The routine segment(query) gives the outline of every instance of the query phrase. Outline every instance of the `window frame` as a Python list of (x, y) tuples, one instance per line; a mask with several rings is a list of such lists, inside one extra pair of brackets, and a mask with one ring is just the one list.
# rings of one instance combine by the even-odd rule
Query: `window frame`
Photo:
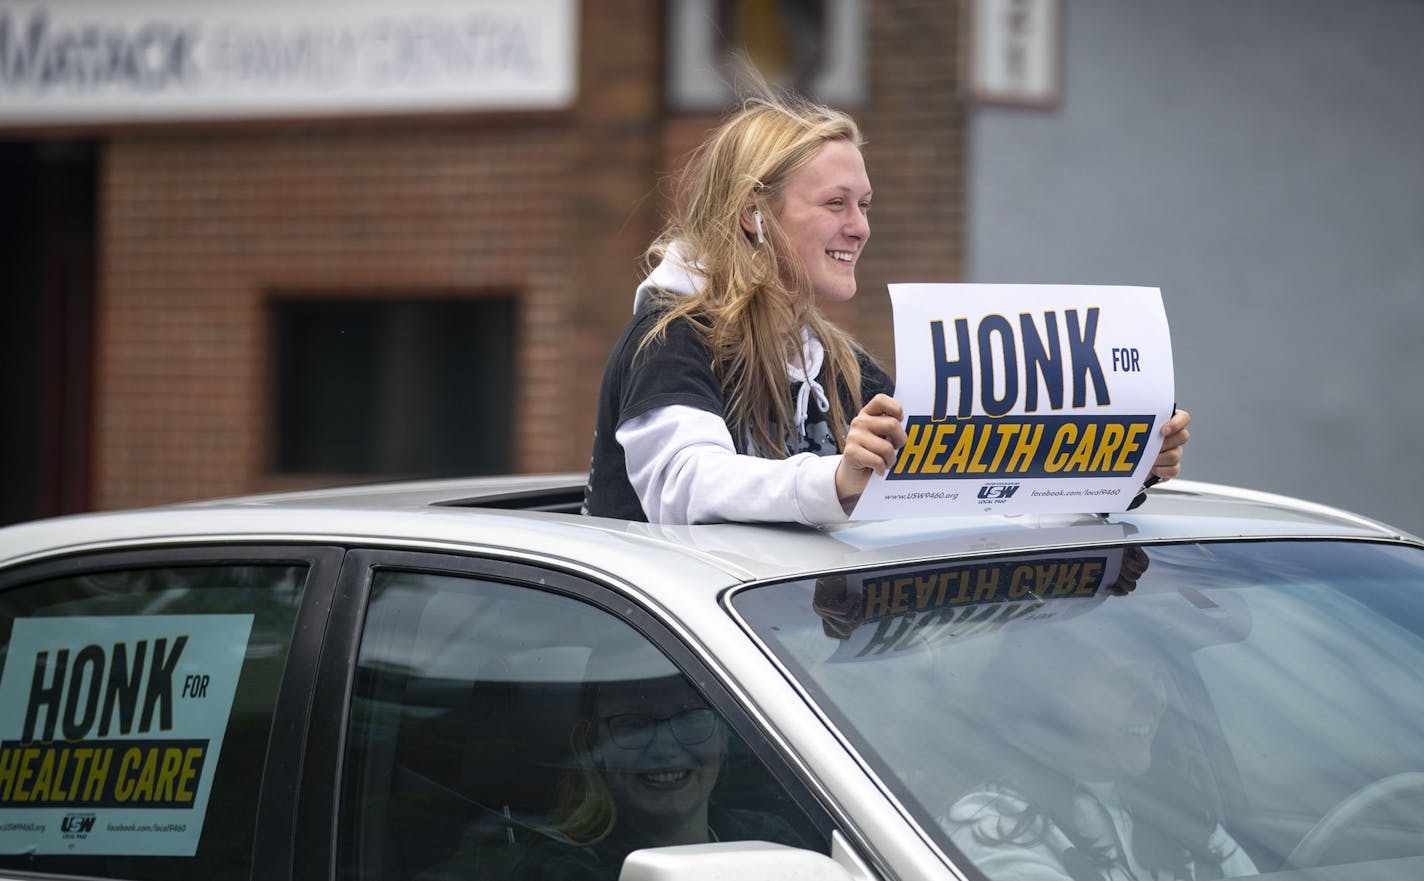
[(305, 879), (336, 877), (348, 730), (356, 669), (374, 577), (381, 571), (415, 572), (499, 582), (583, 601), (627, 624), (660, 649), (700, 687), (707, 699), (827, 843), (840, 825), (807, 782), (717, 674), (662, 621), (634, 597), (612, 585), (570, 571), (566, 562), (550, 559), (518, 559), (394, 549), (358, 548), (349, 551), (333, 596), (332, 620), (316, 680), (311, 731), (302, 768), (301, 791), (327, 794), (324, 798), (300, 799), (295, 831), (307, 845), (294, 855), (293, 877)]
[[(273, 708), (254, 817), (249, 877), (267, 879), (286, 877), (291, 865), (294, 792), (273, 782), (295, 779), (309, 725), (313, 684), (310, 672), (316, 668), (332, 607), (331, 596), (346, 550), (325, 544), (234, 543), (118, 547), (24, 563), (0, 572), (0, 595), (42, 581), (123, 570), (233, 565), (304, 565), (308, 568)], [(162, 859), (179, 860), (183, 857), (134, 856), (138, 860)], [(223, 808), (215, 799), (207, 810)]]

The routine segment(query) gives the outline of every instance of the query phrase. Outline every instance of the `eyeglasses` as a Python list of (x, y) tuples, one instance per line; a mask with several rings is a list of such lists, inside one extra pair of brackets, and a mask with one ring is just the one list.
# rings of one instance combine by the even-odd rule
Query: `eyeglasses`
[(710, 708), (691, 708), (679, 712), (669, 717), (658, 718), (644, 714), (619, 714), (604, 718), (614, 745), (626, 749), (643, 749), (653, 741), (658, 726), (665, 723), (677, 742), (685, 746), (697, 745), (710, 739), (717, 729), (718, 717)]

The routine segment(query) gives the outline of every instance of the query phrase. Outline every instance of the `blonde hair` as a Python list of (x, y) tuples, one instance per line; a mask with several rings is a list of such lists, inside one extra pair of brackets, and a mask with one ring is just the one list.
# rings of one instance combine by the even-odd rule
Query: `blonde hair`
[(616, 802), (603, 775), (592, 758), (589, 742), (595, 722), (585, 717), (576, 723), (570, 737), (574, 766), (567, 770), (559, 785), (550, 825), (543, 829), (544, 833), (564, 842), (580, 846), (596, 844), (608, 836), (616, 825), (618, 817)]
[[(805, 325), (821, 340), (826, 353), (819, 379), (831, 404), (826, 419), (839, 450), (850, 419), (862, 406), (857, 343), (822, 314), (815, 300), (807, 270), (776, 221), (775, 211), (788, 178), (812, 159), (828, 141), (845, 141), (859, 147), (864, 143), (858, 126), (847, 114), (802, 99), (767, 95), (747, 99), (693, 154), (676, 181), (674, 212), (663, 232), (645, 254), (649, 269), (667, 256), (674, 243), (705, 281), (701, 291), (686, 297), (669, 297), (669, 306), (639, 346), (664, 338), (669, 325), (688, 319), (708, 345), (712, 365), (727, 398), (726, 417), (735, 439), (762, 455), (781, 459), (794, 452), (796, 427), (790, 413), (786, 365), (801, 360), (800, 326)], [(761, 211), (767, 245), (758, 246), (745, 232), (741, 222), (751, 209)]]

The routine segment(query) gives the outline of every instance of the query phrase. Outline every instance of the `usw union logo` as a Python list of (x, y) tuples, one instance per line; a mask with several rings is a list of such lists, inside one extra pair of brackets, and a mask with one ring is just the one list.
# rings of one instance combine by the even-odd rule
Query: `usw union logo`
[(981, 486), (978, 492), (978, 499), (989, 501), (1001, 501), (1011, 499), (1020, 487), (1020, 484), (991, 483)]
[(67, 835), (87, 835), (93, 831), (96, 820), (96, 814), (69, 814), (64, 816), (61, 822), (61, 832)]

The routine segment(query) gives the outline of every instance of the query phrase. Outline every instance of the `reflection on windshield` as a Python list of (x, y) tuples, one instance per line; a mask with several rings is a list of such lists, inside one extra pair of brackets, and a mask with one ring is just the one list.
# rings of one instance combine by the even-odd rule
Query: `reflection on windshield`
[(1397, 784), (1372, 789), (1362, 810), (1306, 836), (1338, 804), (1375, 780), (1424, 770), (1424, 564), (1417, 549), (1356, 543), (1280, 542), (1115, 548), (951, 562), (754, 588), (738, 594), (732, 603), (946, 853), (974, 862), (990, 879), (1023, 877), (1120, 879), (1235, 877), (1292, 866), (1354, 863), (1424, 854), (1424, 792)]
[(1052, 864), (1074, 877), (1229, 877), (1256, 874), (1255, 865), (1219, 824), (1213, 801), (1201, 785), (1206, 770), (1188, 721), (1167, 710), (1181, 704), (1169, 699), (1174, 680), (1160, 653), (1138, 633), (1108, 620), (1116, 609), (1104, 607), (1092, 627), (1054, 621), (1006, 628), (991, 650), (985, 673), (970, 692), (971, 705), (985, 714), (994, 748), (981, 758), (982, 780), (940, 815), (939, 821), (957, 847), (992, 876), (1014, 877), (1028, 865)]

